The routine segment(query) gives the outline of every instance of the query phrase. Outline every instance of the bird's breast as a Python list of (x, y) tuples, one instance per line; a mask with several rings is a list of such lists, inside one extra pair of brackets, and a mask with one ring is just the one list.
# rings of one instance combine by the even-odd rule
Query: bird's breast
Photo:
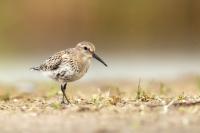
[(79, 63), (79, 69), (78, 73), (82, 76), (87, 72), (90, 66), (91, 62), (91, 60), (86, 60), (88, 61), (85, 61), (81, 63)]
[(69, 61), (68, 63), (64, 65), (64, 63), (60, 68), (58, 73), (60, 74), (57, 77), (59, 76), (59, 78), (57, 78), (63, 80), (61, 81), (71, 82), (79, 79), (84, 76), (87, 71), (88, 71), (91, 61), (84, 62), (80, 62), (76, 60), (75, 60), (69, 64)]

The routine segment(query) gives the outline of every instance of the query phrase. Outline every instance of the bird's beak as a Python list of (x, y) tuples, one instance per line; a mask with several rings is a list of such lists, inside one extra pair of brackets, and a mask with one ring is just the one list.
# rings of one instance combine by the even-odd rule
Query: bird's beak
[(107, 67), (107, 65), (97, 54), (93, 53), (93, 58), (97, 59), (99, 61)]

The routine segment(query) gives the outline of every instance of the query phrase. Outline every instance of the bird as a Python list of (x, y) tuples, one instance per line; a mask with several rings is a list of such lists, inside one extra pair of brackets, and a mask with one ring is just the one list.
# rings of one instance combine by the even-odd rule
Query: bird
[[(95, 52), (95, 47), (93, 43), (87, 41), (83, 41), (79, 43), (73, 48), (69, 48), (58, 52), (51, 56), (41, 64), (39, 66), (33, 67), (30, 69), (33, 70), (38, 71), (43, 73), (43, 74), (56, 81), (61, 84), (62, 97), (61, 104), (71, 104), (70, 100), (69, 99), (66, 94), (67, 83), (72, 82), (78, 80), (84, 76), (88, 70), (91, 64), (92, 59), (94, 58), (101, 62), (101, 63), (107, 67), (108, 66)], [(66, 99), (67, 103), (65, 101)]]

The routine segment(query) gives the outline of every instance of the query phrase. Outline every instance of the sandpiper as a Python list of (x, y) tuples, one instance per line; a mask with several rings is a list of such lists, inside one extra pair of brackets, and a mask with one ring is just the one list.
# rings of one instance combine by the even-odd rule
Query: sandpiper
[(75, 81), (79, 79), (87, 72), (89, 67), (91, 63), (92, 58), (94, 58), (101, 62), (102, 63), (107, 67), (107, 64), (96, 54), (95, 53), (95, 46), (90, 42), (89, 42), (84, 41), (77, 44), (76, 47), (67, 49), (56, 53), (52, 56), (48, 58), (45, 62), (40, 65), (36, 67), (30, 68), (33, 70), (40, 71), (52, 79), (55, 80), (61, 84), (61, 90), (63, 95), (61, 103), (64, 104), (66, 98), (67, 103), (70, 103), (70, 101), (67, 96), (65, 92), (68, 81), (69, 82)]

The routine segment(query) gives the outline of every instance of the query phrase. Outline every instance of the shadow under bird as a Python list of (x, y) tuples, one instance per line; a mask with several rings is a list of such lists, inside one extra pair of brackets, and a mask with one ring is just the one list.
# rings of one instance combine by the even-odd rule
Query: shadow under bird
[(88, 70), (90, 66), (93, 57), (105, 65), (107, 68), (107, 64), (95, 53), (95, 46), (90, 42), (88, 42), (84, 41), (77, 44), (76, 47), (67, 49), (62, 51), (58, 52), (45, 61), (40, 65), (36, 67), (30, 68), (33, 70), (39, 71), (43, 73), (52, 79), (58, 81), (60, 84), (61, 82), (61, 90), (63, 95), (61, 103), (65, 104), (65, 98), (68, 103), (70, 103), (70, 102), (65, 92), (66, 88), (68, 82), (72, 82), (77, 80), (81, 78)]

